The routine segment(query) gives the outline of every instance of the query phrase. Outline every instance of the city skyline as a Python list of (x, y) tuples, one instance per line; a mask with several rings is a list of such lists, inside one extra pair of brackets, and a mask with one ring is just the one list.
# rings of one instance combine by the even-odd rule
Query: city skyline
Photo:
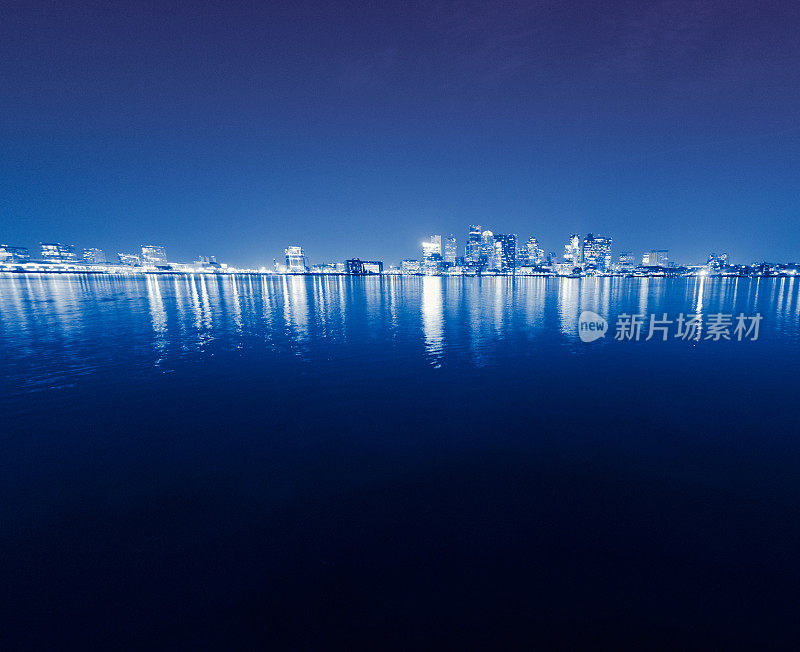
[(564, 232), (625, 234), (624, 248), (637, 252), (664, 246), (679, 260), (702, 260), (708, 247), (729, 252), (732, 259), (796, 259), (800, 246), (800, 199), (797, 194), (800, 45), (795, 36), (800, 10), (790, 3), (694, 2), (622, 4), (509, 2), (494, 8), (477, 3), (431, 3), (398, 7), (353, 4), (334, 8), (322, 3), (155, 8), (131, 7), (122, 21), (112, 10), (93, 8), (90, 21), (77, 5), (46, 12), (26, 3), (7, 8), (0, 30), (0, 69), (5, 80), (0, 121), (4, 142), (0, 228), (7, 244), (39, 242), (43, 237), (125, 252), (147, 241), (167, 243), (176, 258), (190, 259), (213, 244), (218, 258), (256, 267), (291, 242), (300, 242), (320, 261), (350, 257), (355, 240), (364, 259), (402, 260), (423, 233), (459, 233), (465, 223), (496, 223), (503, 233), (534, 233), (543, 243), (560, 243)]
[[(16, 265), (16, 271), (45, 269), (37, 264), (74, 264), (104, 266), (110, 268), (117, 266), (168, 271), (253, 271), (287, 273), (324, 273), (371, 274), (394, 270), (408, 274), (539, 273), (556, 275), (626, 273), (659, 269), (686, 270), (704, 268), (710, 273), (736, 269), (738, 273), (771, 273), (781, 268), (796, 274), (797, 260), (762, 260), (738, 261), (731, 259), (728, 252), (720, 250), (708, 252), (702, 261), (676, 261), (669, 249), (649, 249), (638, 254), (628, 249), (614, 249), (614, 236), (599, 233), (571, 234), (563, 244), (563, 251), (547, 248), (534, 236), (526, 237), (511, 233), (502, 234), (473, 223), (469, 226), (463, 242), (454, 234), (433, 234), (421, 242), (419, 256), (408, 256), (396, 262), (350, 256), (342, 260), (314, 261), (302, 244), (292, 244), (283, 249), (283, 258), (275, 255), (271, 266), (265, 263), (255, 268), (246, 268), (218, 260), (215, 255), (197, 255), (188, 260), (168, 257), (165, 245), (143, 244), (134, 252), (117, 252), (116, 257), (97, 247), (82, 247), (60, 242), (41, 242), (38, 256), (25, 246), (0, 243), (0, 265)], [(33, 263), (26, 269), (19, 265)]]

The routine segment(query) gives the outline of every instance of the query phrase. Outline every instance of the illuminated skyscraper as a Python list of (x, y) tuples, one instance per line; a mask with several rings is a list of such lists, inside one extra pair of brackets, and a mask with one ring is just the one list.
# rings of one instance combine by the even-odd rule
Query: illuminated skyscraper
[(142, 245), (141, 250), (141, 259), (143, 264), (148, 265), (163, 265), (167, 263), (167, 259), (164, 247), (159, 245)]
[(431, 235), (429, 240), (422, 242), (423, 257), (426, 258), (434, 254), (442, 255), (442, 248), (441, 235)]
[(481, 252), (481, 229), (480, 225), (471, 225), (466, 246), (466, 263), (475, 265), (479, 263)]
[(305, 254), (303, 248), (299, 246), (290, 246), (285, 249), (286, 272), (291, 273), (305, 273), (307, 270), (307, 264)]
[(422, 243), (423, 257), (423, 269), (426, 274), (436, 274), (441, 272), (442, 264), (443, 260), (442, 256), (441, 235), (432, 235), (429, 240)]
[(481, 235), (479, 263), (480, 265), (484, 265), (487, 269), (496, 269), (496, 253), (495, 248), (494, 235), (492, 231), (486, 230)]
[(455, 264), (457, 255), (457, 242), (454, 235), (452, 233), (446, 237), (444, 245), (444, 251), (443, 258), (444, 262), (453, 265)]
[(587, 267), (593, 267), (599, 270), (610, 270), (611, 262), (612, 238), (601, 236), (590, 233), (584, 238), (582, 256), (583, 264)]
[(581, 239), (579, 234), (572, 234), (569, 239), (567, 244), (565, 245), (564, 258), (565, 262), (570, 263), (574, 266), (580, 265), (582, 261), (581, 256)]
[(494, 236), (495, 246), (495, 261), (496, 269), (503, 271), (508, 271), (513, 270), (516, 266), (516, 234), (498, 234)]
[(544, 262), (545, 254), (543, 249), (541, 248), (537, 239), (533, 237), (528, 239), (526, 246), (527, 262), (531, 265), (542, 265)]

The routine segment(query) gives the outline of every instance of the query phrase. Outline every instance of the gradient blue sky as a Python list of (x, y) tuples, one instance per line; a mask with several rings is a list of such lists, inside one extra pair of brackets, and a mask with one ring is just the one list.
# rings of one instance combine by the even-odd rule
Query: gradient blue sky
[(669, 248), (679, 262), (704, 261), (708, 250), (728, 250), (734, 262), (800, 259), (800, 5), (794, 2), (640, 1), (623, 2), (530, 2), (274, 3), (270, 2), (4, 3), (0, 25), (0, 242), (32, 246), (51, 240), (124, 252), (144, 243), (164, 243), (172, 260), (209, 254), (238, 265), (270, 264), (288, 244), (303, 244), (313, 262), (359, 257), (392, 262), (419, 255), (419, 242), (430, 233), (456, 233), (462, 246), (468, 224), (539, 238), (546, 249), (561, 252), (569, 232), (612, 234), (616, 251)]

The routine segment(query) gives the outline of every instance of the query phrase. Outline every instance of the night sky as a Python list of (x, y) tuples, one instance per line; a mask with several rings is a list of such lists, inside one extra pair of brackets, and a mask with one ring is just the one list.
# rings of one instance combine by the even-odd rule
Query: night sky
[(419, 242), (431, 233), (456, 233), (461, 249), (469, 223), (540, 240), (546, 250), (561, 253), (568, 234), (592, 232), (613, 235), (615, 252), (667, 247), (679, 263), (704, 262), (708, 251), (728, 250), (733, 262), (800, 260), (800, 5), (790, 1), (559, 2), (216, 2), (60, 3), (5, 2), (0, 23), (0, 242), (36, 247), (40, 241), (62, 241), (113, 252), (134, 250), (142, 243), (164, 244), (171, 259), (190, 260), (203, 253), (240, 266), (270, 265), (288, 244), (303, 244), (312, 263), (356, 257), (396, 262), (420, 255)]

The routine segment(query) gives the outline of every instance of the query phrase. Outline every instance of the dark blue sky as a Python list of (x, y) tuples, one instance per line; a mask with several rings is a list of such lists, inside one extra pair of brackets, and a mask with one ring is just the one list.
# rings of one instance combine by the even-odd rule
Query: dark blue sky
[(5, 3), (0, 22), (0, 135), (0, 242), (32, 246), (50, 239), (122, 252), (150, 242), (165, 244), (171, 259), (191, 259), (205, 253), (239, 265), (269, 264), (289, 243), (303, 244), (313, 262), (359, 256), (393, 262), (419, 254), (419, 242), (431, 232), (456, 233), (462, 246), (468, 223), (540, 239), (546, 249), (561, 252), (568, 233), (593, 231), (614, 236), (616, 251), (669, 248), (680, 262), (703, 261), (708, 250), (728, 250), (734, 262), (800, 259), (800, 9), (795, 2), (681, 1), (627, 2), (525, 2), (279, 3), (269, 2)]

